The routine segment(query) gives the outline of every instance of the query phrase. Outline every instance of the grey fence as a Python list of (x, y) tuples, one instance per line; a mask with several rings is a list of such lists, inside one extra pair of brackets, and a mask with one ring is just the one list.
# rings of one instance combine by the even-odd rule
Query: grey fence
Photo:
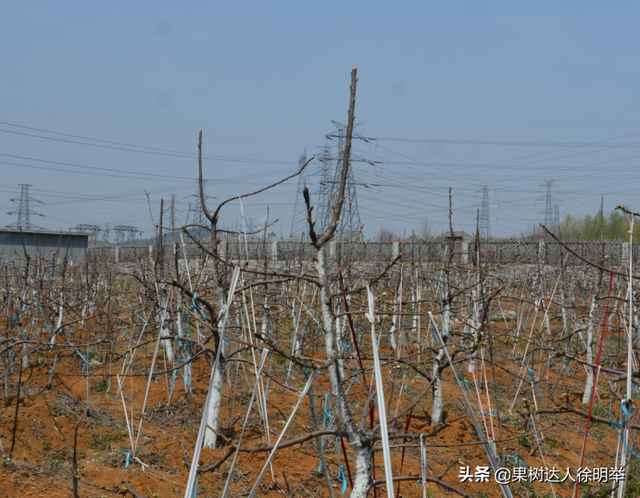
[[(583, 264), (583, 259), (615, 268), (625, 265), (629, 258), (629, 244), (621, 241), (592, 242), (588, 241), (566, 241), (563, 245), (554, 241), (536, 241), (515, 239), (483, 242), (478, 247), (474, 240), (456, 242), (450, 245), (436, 241), (402, 242), (385, 243), (362, 241), (346, 244), (331, 242), (327, 248), (329, 258), (354, 262), (389, 262), (398, 256), (404, 261), (443, 261), (451, 256), (457, 263), (474, 264), (479, 256), (483, 263), (497, 266), (512, 263), (558, 265), (565, 260), (567, 265)], [(234, 261), (271, 262), (278, 261), (292, 264), (312, 261), (316, 250), (308, 243), (297, 241), (264, 241), (232, 239), (220, 242), (219, 257)], [(88, 249), (89, 255), (100, 260), (125, 264), (159, 257), (157, 246), (97, 246)], [(192, 259), (205, 256), (206, 252), (193, 243), (176, 245), (182, 258)], [(174, 245), (165, 245), (162, 249), (164, 257), (173, 257)], [(640, 260), (640, 244), (633, 244), (633, 258), (636, 263)]]

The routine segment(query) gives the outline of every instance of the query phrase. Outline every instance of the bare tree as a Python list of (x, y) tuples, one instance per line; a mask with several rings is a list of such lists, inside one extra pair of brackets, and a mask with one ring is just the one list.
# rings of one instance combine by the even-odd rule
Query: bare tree
[(346, 182), (350, 163), (350, 154), (354, 124), (357, 77), (357, 67), (351, 71), (350, 99), (345, 146), (337, 200), (333, 208), (333, 214), (330, 222), (322, 234), (316, 234), (309, 192), (305, 187), (304, 196), (308, 212), (309, 232), (312, 243), (316, 251), (317, 270), (318, 274), (325, 346), (327, 361), (331, 362), (329, 369), (330, 390), (335, 402), (342, 426), (347, 435), (347, 440), (355, 452), (356, 460), (356, 473), (351, 494), (351, 498), (364, 498), (368, 495), (373, 485), (372, 474), (372, 455), (373, 445), (370, 437), (356, 422), (350, 408), (345, 391), (344, 381), (339, 368), (339, 351), (337, 340), (339, 332), (336, 325), (335, 305), (332, 299), (327, 260), (326, 247), (337, 229), (345, 197)]
[[(206, 409), (208, 416), (203, 445), (204, 448), (216, 448), (217, 434), (222, 398), (222, 390), (226, 357), (223, 352), (218, 350), (222, 347), (218, 330), (218, 324), (222, 316), (223, 303), (229, 304), (232, 298), (230, 291), (229, 264), (220, 253), (221, 235), (238, 234), (237, 232), (221, 229), (218, 226), (220, 212), (223, 207), (232, 201), (256, 195), (283, 183), (288, 180), (300, 174), (313, 158), (309, 159), (297, 172), (279, 181), (250, 193), (229, 198), (219, 204), (215, 211), (211, 212), (207, 206), (204, 190), (202, 155), (202, 132), (200, 131), (198, 143), (199, 191), (202, 210), (210, 224), (209, 228), (198, 224), (191, 224), (182, 228), (189, 235), (188, 228), (193, 227), (210, 230), (210, 249), (205, 249), (211, 258), (212, 268), (212, 277), (218, 304), (214, 304), (209, 300), (187, 288), (184, 284), (174, 280), (174, 285), (178, 287), (193, 300), (197, 300), (204, 305), (209, 314), (209, 324), (214, 342), (213, 349), (220, 360), (217, 364), (217, 370), (213, 372), (209, 400), (209, 405)], [(195, 237), (191, 237), (194, 242), (199, 243)]]
[(417, 228), (417, 233), (419, 238), (424, 241), (430, 241), (434, 239), (433, 228), (432, 224), (426, 216), (420, 222)]
[(376, 241), (382, 243), (387, 243), (392, 241), (398, 237), (391, 229), (387, 228), (383, 225), (382, 225), (379, 230), (376, 236)]

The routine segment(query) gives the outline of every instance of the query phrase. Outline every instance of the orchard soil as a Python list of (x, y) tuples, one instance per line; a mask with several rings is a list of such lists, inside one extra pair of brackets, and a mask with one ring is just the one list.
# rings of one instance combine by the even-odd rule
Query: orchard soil
[[(114, 376), (109, 377), (109, 365), (94, 364), (91, 372), (88, 410), (86, 399), (86, 375), (81, 374), (82, 360), (67, 359), (50, 372), (51, 359), (40, 353), (39, 362), (22, 373), (23, 392), (17, 397), (15, 391), (4, 398), (0, 410), (0, 435), (5, 454), (9, 453), (15, 432), (12, 460), (0, 466), (0, 497), (72, 497), (72, 471), (74, 432), (78, 428), (76, 454), (80, 497), (105, 497), (121, 495), (153, 497), (183, 497), (189, 471), (187, 463), (192, 456), (211, 369), (202, 358), (194, 366), (194, 394), (186, 397), (178, 375), (170, 402), (171, 376), (156, 374), (151, 385), (136, 459), (126, 463), (129, 440), (121, 399)], [(414, 408), (407, 433), (433, 433), (427, 453), (428, 473), (458, 487), (473, 497), (502, 496), (496, 483), (459, 482), (460, 466), (489, 466), (481, 445), (459, 445), (479, 441), (450, 369), (444, 374), (446, 421), (438, 426), (430, 425), (430, 394)], [(509, 456), (506, 466), (513, 467), (519, 459), (529, 466), (577, 470), (587, 420), (573, 414), (536, 416), (544, 462), (533, 436), (522, 436), (532, 431), (524, 403), (519, 401), (511, 414), (508, 410), (514, 391), (514, 378), (499, 367), (496, 371), (503, 428), (504, 453)], [(299, 445), (279, 450), (257, 493), (262, 497), (297, 496), (328, 496), (324, 474), (319, 471), (319, 457), (314, 439)], [(244, 384), (241, 365), (235, 394), (225, 386), (220, 432), (232, 441), (236, 441), (253, 387)], [(592, 424), (584, 466), (609, 468), (614, 463), (617, 434), (610, 426), (597, 422)], [(253, 453), (241, 453), (232, 477), (231, 496), (247, 496), (269, 453)], [(298, 399), (297, 394), (271, 381), (268, 402), (273, 443)], [(127, 377), (122, 386), (127, 404), (133, 404), (136, 428), (146, 386), (151, 349), (138, 368), (139, 375)], [(392, 449), (393, 474), (421, 476), (419, 440), (409, 440), (401, 472), (402, 448)], [(199, 475), (198, 498), (221, 496), (231, 458), (214, 471)], [(402, 376), (391, 361), (382, 368), (389, 381), (385, 386), (389, 415), (404, 407), (404, 396), (397, 397)], [(575, 380), (565, 373), (556, 391), (569, 403), (586, 412), (580, 401), (584, 372)], [(338, 454), (335, 437), (326, 436), (324, 445), (335, 496), (340, 496), (344, 481), (338, 478)], [(313, 431), (308, 397), (296, 416), (286, 438)], [(263, 427), (254, 406), (243, 445), (258, 446), (266, 443)], [(549, 484), (511, 484), (515, 496), (540, 497), (553, 496)], [(223, 439), (216, 450), (202, 450), (199, 467), (211, 465), (229, 450)], [(320, 375), (315, 382), (316, 408), (322, 421), (326, 376)], [(399, 497), (422, 497), (424, 489), (414, 481), (402, 481)], [(417, 394), (425, 388), (426, 380), (408, 376), (404, 393)], [(429, 483), (427, 497), (456, 496), (436, 484)], [(556, 496), (571, 496), (573, 485), (555, 485)], [(376, 478), (384, 479), (381, 450), (376, 456)], [(608, 393), (604, 399), (596, 399), (596, 410), (609, 410)], [(550, 370), (546, 388), (550, 390), (561, 374)], [(518, 397), (532, 399), (532, 386), (524, 384)], [(536, 392), (538, 405), (550, 406), (545, 397)], [(293, 378), (292, 387), (301, 389), (305, 380)], [(498, 353), (495, 362), (509, 365), (507, 358)], [(384, 484), (378, 486), (377, 496), (387, 496)], [(396, 421), (396, 429), (403, 430), (406, 419)], [(581, 489), (580, 496), (594, 490), (593, 486)], [(235, 376), (236, 364), (230, 363), (231, 378)], [(391, 349), (382, 350), (381, 355), (391, 358)], [(497, 421), (493, 418), (493, 431), (498, 439)], [(463, 369), (469, 383), (474, 385), (470, 374)], [(402, 445), (402, 440), (395, 439), (391, 445)]]

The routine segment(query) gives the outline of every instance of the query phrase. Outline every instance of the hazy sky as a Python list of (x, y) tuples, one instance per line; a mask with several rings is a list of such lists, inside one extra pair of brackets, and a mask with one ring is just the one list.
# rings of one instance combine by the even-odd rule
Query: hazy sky
[[(176, 195), (178, 223), (183, 223), (197, 185), (197, 132), (203, 130), (205, 175), (212, 203), (259, 188), (295, 171), (302, 150), (313, 156), (335, 128), (331, 120), (346, 122), (351, 67), (358, 66), (357, 131), (371, 141), (354, 143), (354, 152), (376, 164), (354, 163), (360, 214), (367, 235), (374, 235), (383, 225), (399, 234), (410, 233), (427, 217), (436, 233), (447, 228), (448, 188), (453, 187), (453, 228), (473, 232), (483, 184), (491, 186), (491, 226), (494, 237), (518, 234), (544, 217), (543, 180), (555, 180), (554, 199), (562, 215), (596, 213), (603, 195), (607, 212), (619, 203), (640, 208), (634, 194), (640, 185), (640, 32), (637, 28), (640, 6), (637, 2), (477, 1), (427, 2), (326, 1), (264, 2), (67, 2), (2, 0), (0, 10), (0, 227), (17, 221), (6, 212), (18, 208), (19, 183), (32, 183), (31, 194), (45, 204), (31, 207), (46, 216), (33, 218), (32, 223), (58, 231), (82, 223), (138, 226), (150, 237), (153, 227), (146, 190), (156, 222), (160, 199)], [(244, 216), (257, 224), (268, 212), (278, 234), (289, 236), (297, 183), (294, 179), (274, 190), (243, 201)], [(241, 205), (235, 201), (221, 211), (224, 225), (241, 224)], [(311, 191), (318, 191), (317, 167), (311, 164)]]

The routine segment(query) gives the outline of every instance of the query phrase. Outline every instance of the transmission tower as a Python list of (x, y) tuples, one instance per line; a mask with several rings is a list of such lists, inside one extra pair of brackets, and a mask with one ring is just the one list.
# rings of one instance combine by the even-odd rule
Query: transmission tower
[(97, 242), (98, 233), (102, 230), (99, 225), (85, 224), (78, 224), (72, 229), (78, 232), (84, 233), (88, 233), (90, 238), (89, 237), (90, 244), (95, 245)]
[(554, 207), (553, 190), (553, 184), (555, 180), (544, 180), (544, 184), (540, 185), (546, 188), (546, 195), (544, 196), (545, 206), (543, 213), (545, 226), (550, 229), (555, 230), (557, 226), (556, 219), (556, 214), (557, 212), (558, 221), (559, 223), (559, 205), (556, 203)]
[(100, 226), (99, 225), (83, 224), (77, 224), (73, 229), (79, 232), (86, 233), (94, 233), (94, 234), (102, 230)]
[[(333, 206), (337, 204), (346, 138), (346, 126), (334, 121), (337, 131), (331, 134), (326, 135), (327, 142), (323, 154), (319, 159), (321, 163), (322, 177), (319, 197), (320, 211), (318, 221), (320, 230), (324, 230), (329, 224), (333, 216)], [(353, 173), (353, 168), (349, 168), (347, 178), (345, 190), (345, 200), (343, 206), (340, 224), (338, 230), (343, 238), (354, 238), (360, 231), (361, 223), (356, 192), (356, 184)], [(352, 155), (350, 161), (358, 160), (367, 161)], [(332, 147), (329, 143), (337, 139), (337, 145)], [(353, 138), (359, 138), (354, 134)]]
[(492, 218), (490, 215), (490, 211), (491, 207), (497, 207), (497, 204), (490, 204), (490, 194), (493, 189), (490, 185), (486, 185), (481, 189), (475, 192), (478, 193), (482, 193), (482, 202), (478, 204), (474, 204), (473, 207), (479, 207), (478, 221), (477, 219), (479, 232), (478, 236), (482, 239), (487, 240), (491, 238), (491, 231), (490, 226)]
[[(309, 230), (308, 222), (307, 220), (308, 216), (303, 194), (304, 189), (308, 187), (308, 173), (306, 167), (299, 176), (293, 215), (290, 235), (290, 239), (307, 239)], [(299, 169), (307, 162), (306, 148), (299, 158)]]
[(108, 222), (106, 224), (105, 222), (105, 227), (106, 228), (102, 229), (103, 234), (102, 239), (103, 237), (103, 244), (109, 244), (110, 241), (109, 240), (111, 229)]
[[(190, 210), (193, 214), (192, 224), (193, 223), (205, 226), (209, 226), (210, 223), (206, 216), (202, 207), (200, 196), (200, 186), (199, 181), (197, 178), (196, 180), (198, 187), (195, 193), (189, 197), (195, 198), (195, 202), (193, 204), (190, 208)], [(209, 180), (203, 180), (203, 184), (204, 198), (205, 202), (209, 199), (215, 198), (210, 196), (206, 194), (206, 186)], [(202, 229), (197, 229), (196, 233), (200, 233)]]
[(143, 234), (138, 228), (134, 226), (117, 225), (113, 227), (115, 234), (115, 241), (117, 245), (122, 245), (126, 243), (131, 243), (134, 241), (136, 232), (137, 233)]
[(490, 221), (490, 215), (489, 192), (489, 186), (485, 185), (482, 190), (483, 198), (479, 216), (479, 234), (481, 239), (488, 240), (491, 238)]
[(30, 202), (36, 202), (43, 204), (42, 202), (29, 196), (29, 190), (30, 184), (19, 184), (21, 188), (21, 194), (19, 199), (14, 198), (9, 200), (13, 202), (19, 202), (19, 207), (17, 211), (11, 211), (7, 214), (13, 215), (18, 214), (18, 220), (16, 223), (5, 226), (8, 228), (14, 228), (28, 230), (42, 230), (44, 228), (31, 224), (31, 215), (41, 216), (45, 216), (30, 209)]

